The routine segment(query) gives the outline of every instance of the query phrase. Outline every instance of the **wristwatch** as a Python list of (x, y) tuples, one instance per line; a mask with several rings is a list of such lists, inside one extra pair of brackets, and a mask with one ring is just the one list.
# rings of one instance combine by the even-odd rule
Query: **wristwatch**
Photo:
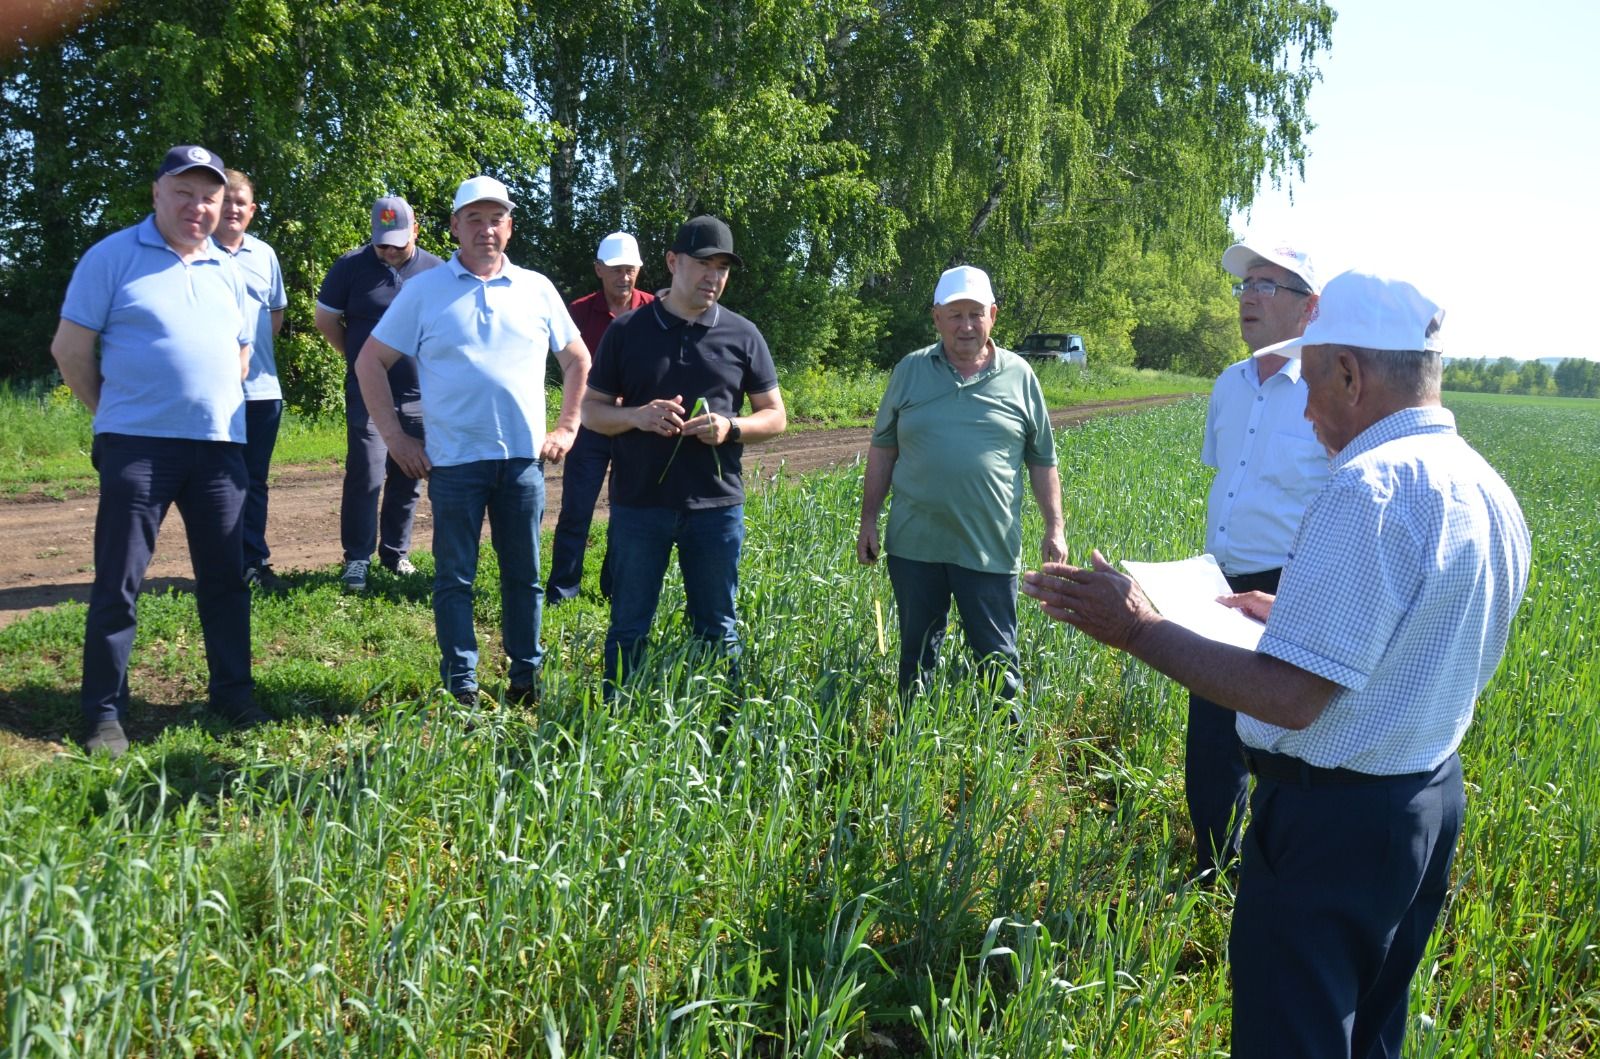
[(728, 417), (729, 431), (723, 443), (736, 443), (740, 442), (742, 435), (741, 428), (735, 419)]

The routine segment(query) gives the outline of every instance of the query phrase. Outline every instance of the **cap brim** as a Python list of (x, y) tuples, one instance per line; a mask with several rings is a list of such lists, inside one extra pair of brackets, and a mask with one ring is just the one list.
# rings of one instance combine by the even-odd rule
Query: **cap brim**
[(738, 254), (731, 250), (715, 248), (706, 248), (696, 251), (684, 251), (691, 256), (701, 260), (717, 256), (725, 256), (731, 259), (735, 265), (743, 267), (744, 263), (742, 259)]
[(170, 169), (159, 175), (179, 175), (197, 169), (206, 171), (222, 182), (227, 182), (224, 174), (209, 163), (196, 162), (194, 163)]
[(372, 243), (376, 245), (402, 247), (408, 245), (411, 240), (411, 232), (407, 229), (393, 229), (373, 236)]
[(613, 267), (625, 265), (636, 267), (642, 267), (642, 261), (630, 255), (624, 255), (608, 259), (599, 259), (601, 264), (607, 267)]
[(1292, 359), (1300, 359), (1303, 348), (1307, 345), (1316, 343), (1307, 341), (1304, 335), (1264, 347), (1255, 351), (1252, 356), (1256, 358), (1274, 355), (1282, 356)]
[(508, 199), (491, 196), (481, 196), (459, 204), (454, 207), (452, 213), (458, 213), (462, 210), (481, 202), (490, 202), (503, 206), (509, 211), (514, 211), (516, 205)]

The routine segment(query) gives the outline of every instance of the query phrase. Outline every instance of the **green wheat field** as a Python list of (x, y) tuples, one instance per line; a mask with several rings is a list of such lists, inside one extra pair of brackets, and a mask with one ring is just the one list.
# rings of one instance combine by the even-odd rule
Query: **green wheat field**
[[(535, 713), (484, 706), (467, 712), (437, 692), (427, 556), (417, 578), (379, 580), (368, 598), (340, 596), (334, 569), (297, 573), (287, 596), (259, 600), (253, 623), (260, 699), (283, 723), (238, 736), (206, 727), (202, 644), (191, 596), (145, 597), (133, 672), (136, 749), (120, 762), (48, 755), (26, 737), (0, 743), (0, 1056), (677, 1056), (1182, 1057), (1226, 1055), (1231, 996), (1224, 951), (1233, 893), (1191, 886), (1181, 767), (1185, 695), (1171, 683), (1023, 607), (1024, 726), (1010, 730), (963, 667), (954, 635), (942, 684), (906, 712), (893, 705), (895, 632), (887, 576), (853, 560), (860, 468), (774, 482), (751, 499), (740, 595), (747, 686), (742, 707), (688, 646), (675, 579), (664, 594), (654, 669), (632, 696), (601, 704), (597, 671), (606, 613), (591, 597), (548, 614), (545, 704)], [(1534, 574), (1505, 658), (1463, 747), (1469, 802), (1452, 895), (1414, 984), (1406, 1056), (1585, 1056), (1600, 1050), (1600, 614), (1600, 402), (1448, 396), (1462, 429), (1518, 493), (1534, 535)], [(1061, 469), (1073, 555), (1172, 560), (1200, 550), (1207, 473), (1197, 458), (1203, 399), (1100, 420), (1060, 435)], [(0, 706), (39, 730), (62, 731), (74, 716), (84, 608), (68, 604), (0, 630)], [(486, 550), (477, 611), (490, 660), (499, 616), (492, 554)]]

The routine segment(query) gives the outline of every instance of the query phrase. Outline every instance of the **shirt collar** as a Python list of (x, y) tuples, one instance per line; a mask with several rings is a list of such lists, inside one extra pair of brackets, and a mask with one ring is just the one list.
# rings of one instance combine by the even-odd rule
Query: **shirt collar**
[(667, 290), (662, 290), (651, 304), (659, 324), (663, 330), (670, 330), (679, 325), (694, 325), (704, 327), (708, 329), (715, 326), (720, 318), (720, 302), (716, 302), (695, 321), (689, 321), (671, 312), (665, 305)]
[[(179, 257), (177, 252), (169, 245), (156, 226), (154, 214), (150, 213), (136, 228), (138, 241), (145, 246), (164, 249)], [(200, 259), (220, 263), (226, 258), (226, 253), (208, 237), (203, 245), (204, 258)]]
[[(986, 343), (986, 347), (990, 355), (990, 362), (985, 368), (971, 376), (966, 381), (980, 377), (998, 369), (999, 363), (998, 352), (999, 348), (991, 337)], [(945, 363), (952, 372), (959, 374), (947, 354), (942, 339), (933, 345), (933, 355)]]
[(459, 251), (450, 257), (446, 263), (458, 280), (467, 278), (486, 284), (512, 284), (513, 278), (514, 266), (508, 257), (503, 258), (501, 270), (495, 276), (485, 279), (468, 270), (459, 260)]
[(1253, 356), (1239, 363), (1239, 370), (1244, 379), (1256, 388), (1262, 387), (1271, 379), (1281, 375), (1288, 380), (1290, 384), (1298, 384), (1301, 378), (1303, 363), (1299, 357), (1289, 358), (1284, 366), (1265, 380), (1260, 379), (1258, 366)]
[(1455, 434), (1456, 428), (1453, 413), (1441, 406), (1431, 405), (1403, 409), (1381, 419), (1361, 432), (1334, 457), (1330, 464), (1331, 469), (1337, 470), (1361, 455), (1391, 441), (1407, 437), (1431, 434)]

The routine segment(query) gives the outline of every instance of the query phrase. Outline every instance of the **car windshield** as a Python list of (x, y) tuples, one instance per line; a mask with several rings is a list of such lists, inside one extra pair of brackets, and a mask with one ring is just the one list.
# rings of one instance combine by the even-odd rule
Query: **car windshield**
[(1053, 350), (1065, 348), (1067, 344), (1067, 334), (1034, 334), (1026, 337), (1019, 348), (1026, 350)]

